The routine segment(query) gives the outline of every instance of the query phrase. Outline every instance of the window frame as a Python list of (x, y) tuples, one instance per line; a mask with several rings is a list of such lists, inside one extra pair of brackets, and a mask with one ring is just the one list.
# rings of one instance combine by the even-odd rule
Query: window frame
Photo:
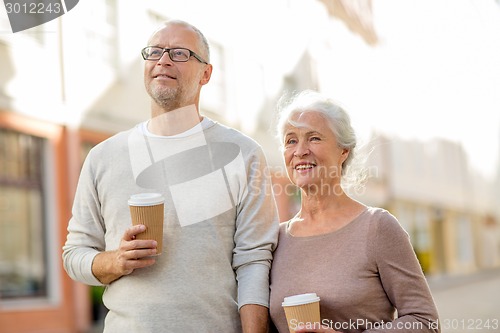
[(46, 291), (44, 295), (9, 298), (0, 298), (4, 310), (44, 308), (57, 306), (62, 303), (62, 265), (60, 251), (62, 245), (61, 238), (65, 229), (62, 223), (69, 213), (67, 202), (64, 194), (67, 175), (66, 169), (63, 165), (66, 151), (64, 126), (47, 123), (23, 116), (0, 110), (0, 128), (26, 135), (42, 138), (41, 158), (43, 164), (41, 178), (41, 202), (43, 215), (41, 228), (43, 234), (44, 258)]

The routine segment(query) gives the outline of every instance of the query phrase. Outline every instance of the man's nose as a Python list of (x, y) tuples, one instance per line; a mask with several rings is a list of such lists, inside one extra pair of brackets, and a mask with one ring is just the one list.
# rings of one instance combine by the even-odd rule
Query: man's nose
[(165, 65), (172, 64), (172, 61), (170, 57), (169, 52), (164, 50), (159, 60), (158, 58), (157, 65)]

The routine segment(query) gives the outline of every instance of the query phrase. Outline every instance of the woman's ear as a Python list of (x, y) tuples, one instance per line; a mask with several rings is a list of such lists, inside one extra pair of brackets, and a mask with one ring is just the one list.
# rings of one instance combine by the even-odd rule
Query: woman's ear
[(345, 148), (342, 149), (341, 157), (342, 163), (348, 158), (350, 151), (349, 149)]

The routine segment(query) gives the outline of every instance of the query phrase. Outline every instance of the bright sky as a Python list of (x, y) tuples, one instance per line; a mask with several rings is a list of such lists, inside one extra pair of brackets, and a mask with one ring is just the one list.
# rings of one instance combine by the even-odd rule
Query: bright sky
[(363, 111), (358, 115), (353, 115), (353, 120), (359, 132), (367, 133), (371, 126), (403, 138), (411, 138), (425, 141), (436, 136), (462, 143), (468, 154), (471, 165), (486, 176), (492, 176), (497, 168), (500, 139), (500, 3), (492, 0), (372, 0), (375, 29), (380, 39), (380, 44), (374, 48), (366, 46), (359, 38), (341, 41), (348, 44), (346, 49), (337, 51), (334, 56), (345, 66), (333, 65), (338, 79), (330, 89), (335, 89), (337, 98), (353, 111)]

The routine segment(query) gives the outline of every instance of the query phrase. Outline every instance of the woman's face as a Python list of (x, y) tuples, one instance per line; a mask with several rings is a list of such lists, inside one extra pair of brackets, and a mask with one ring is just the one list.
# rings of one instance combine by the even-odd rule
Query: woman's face
[(294, 114), (284, 129), (284, 158), (288, 176), (293, 183), (305, 191), (320, 191), (316, 193), (327, 194), (336, 189), (336, 186), (340, 186), (341, 170), (341, 165), (348, 155), (349, 151), (338, 147), (336, 136), (330, 128), (327, 121), (320, 113), (311, 111)]

